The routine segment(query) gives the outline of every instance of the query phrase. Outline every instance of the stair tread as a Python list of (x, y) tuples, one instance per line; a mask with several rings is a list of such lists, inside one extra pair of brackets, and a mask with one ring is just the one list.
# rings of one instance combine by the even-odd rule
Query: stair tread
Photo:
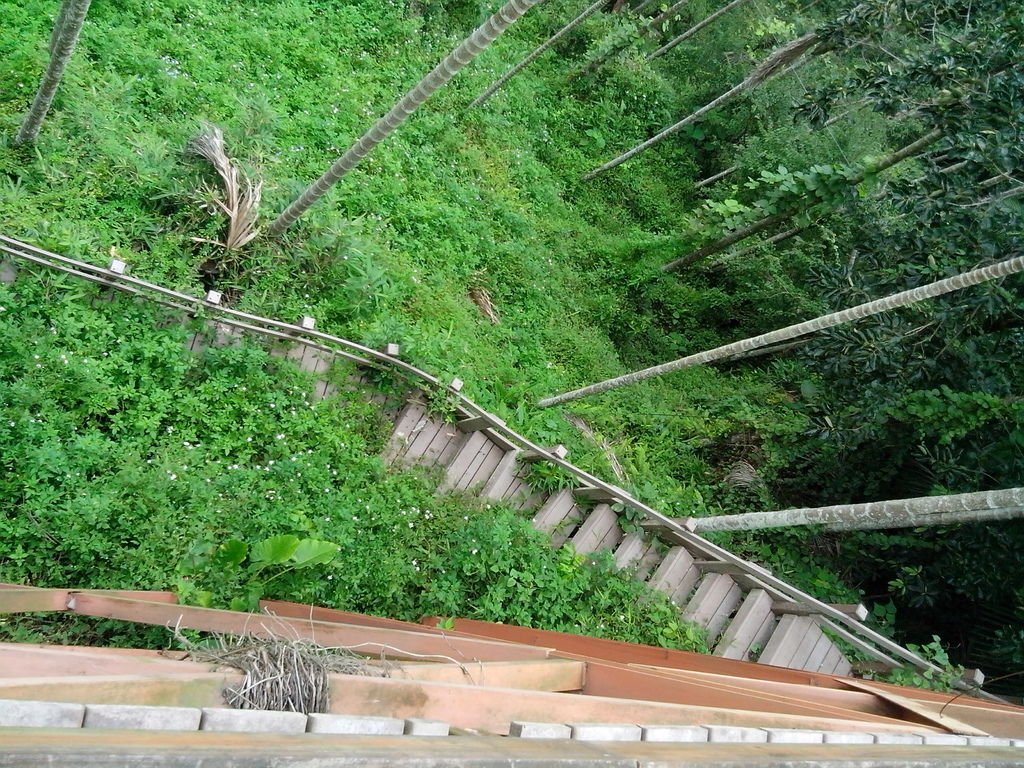
[(718, 656), (744, 660), (749, 657), (751, 649), (754, 645), (764, 645), (770, 632), (775, 617), (772, 611), (773, 599), (765, 590), (755, 589), (748, 593), (734, 617), (725, 630), (713, 653)]
[(713, 643), (728, 621), (730, 616), (742, 598), (742, 591), (729, 575), (710, 573), (704, 576), (683, 612), (683, 618), (704, 626), (707, 631), (709, 643)]
[(819, 629), (812, 618), (793, 615), (783, 615), (779, 621), (758, 661), (759, 663), (784, 667), (789, 667), (794, 654), (807, 633), (821, 633)]
[(618, 521), (618, 516), (609, 504), (599, 504), (591, 512), (572, 537), (572, 542), (577, 552), (584, 553), (592, 552), (613, 547), (621, 540), (622, 534)]
[(674, 603), (680, 604), (689, 596), (700, 577), (700, 573), (694, 563), (692, 555), (683, 547), (678, 546), (672, 548), (666, 555), (648, 582), (650, 586), (667, 594)]

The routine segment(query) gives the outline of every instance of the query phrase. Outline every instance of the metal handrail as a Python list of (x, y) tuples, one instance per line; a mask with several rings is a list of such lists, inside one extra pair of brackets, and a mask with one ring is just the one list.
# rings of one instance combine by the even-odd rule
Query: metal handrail
[[(461, 411), (488, 424), (487, 428), (512, 443), (561, 468), (585, 484), (597, 488), (657, 524), (658, 531), (670, 541), (737, 568), (751, 578), (786, 595), (789, 600), (807, 605), (828, 624), (835, 621), (870, 643), (919, 669), (941, 672), (941, 668), (866, 626), (857, 620), (774, 576), (769, 570), (750, 562), (707, 540), (619, 488), (576, 466), (507, 426), (503, 420), (476, 404), (454, 386), (393, 355), (327, 333), (229, 308), (143, 280), (50, 252), (0, 234), (0, 252), (81, 277), (108, 287), (135, 294), (169, 307), (194, 314), (205, 313), (217, 316), (219, 322), (266, 335), (302, 343), (323, 351), (340, 355), (361, 365), (387, 370), (397, 370), (410, 378), (444, 390), (455, 399)], [(875, 651), (876, 658), (891, 663), (891, 658), (883, 651)]]

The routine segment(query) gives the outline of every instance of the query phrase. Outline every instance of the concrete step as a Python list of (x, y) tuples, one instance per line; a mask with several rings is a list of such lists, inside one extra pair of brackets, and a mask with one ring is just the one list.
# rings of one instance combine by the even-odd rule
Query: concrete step
[(564, 543), (575, 528), (577, 523), (582, 517), (582, 511), (575, 502), (575, 498), (571, 489), (561, 489), (550, 496), (541, 507), (533, 519), (534, 527), (550, 535), (552, 540), (552, 545), (556, 547)]
[(696, 591), (687, 604), (683, 612), (683, 618), (703, 626), (707, 631), (709, 645), (713, 643), (724, 628), (733, 612), (742, 600), (742, 591), (728, 574), (709, 573), (704, 575), (699, 584)]
[(440, 487), (442, 491), (465, 490), (485, 484), (497, 466), (504, 454), (504, 450), (488, 439), (487, 431), (477, 431), (468, 434), (460, 444), (447, 469), (445, 479)]
[(519, 451), (514, 450), (505, 452), (488, 481), (481, 490), (481, 496), (495, 500), (504, 498), (509, 492), (516, 480), (520, 470)]
[(618, 516), (609, 504), (599, 504), (591, 512), (580, 526), (571, 539), (576, 552), (585, 553), (614, 549), (622, 539), (623, 534), (618, 521)]
[(791, 668), (793, 659), (798, 649), (802, 649), (806, 638), (811, 637), (816, 644), (822, 634), (813, 618), (793, 615), (784, 615), (780, 619), (759, 658), (758, 663)]
[(693, 556), (683, 547), (678, 546), (672, 548), (666, 555), (648, 581), (650, 586), (667, 594), (673, 602), (679, 605), (684, 604), (700, 578), (700, 572), (694, 564)]
[(425, 403), (413, 400), (408, 402), (400, 412), (382, 457), (385, 463), (390, 464), (395, 462), (405, 451), (409, 444), (416, 437), (416, 429), (426, 414), (427, 408)]
[(772, 611), (773, 599), (765, 590), (755, 589), (748, 593), (736, 614), (725, 630), (713, 652), (716, 656), (747, 661), (755, 647), (763, 648), (770, 637), (775, 621), (775, 616)]

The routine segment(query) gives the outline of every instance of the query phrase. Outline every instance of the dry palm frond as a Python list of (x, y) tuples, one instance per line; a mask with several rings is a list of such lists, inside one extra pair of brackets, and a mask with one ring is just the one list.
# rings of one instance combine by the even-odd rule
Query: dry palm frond
[(755, 489), (762, 487), (764, 482), (758, 471), (750, 462), (743, 460), (738, 460), (732, 464), (725, 478), (726, 482), (733, 487)]
[(329, 711), (330, 674), (335, 673), (387, 677), (388, 669), (372, 665), (344, 649), (323, 647), (307, 640), (296, 638), (213, 635), (214, 644), (199, 646), (176, 632), (176, 637), (194, 661), (212, 663), (236, 669), (245, 674), (239, 686), (225, 688), (225, 703), (234, 708), (312, 713)]
[(627, 479), (625, 471), (608, 441), (598, 436), (584, 419), (573, 413), (565, 413), (564, 415), (567, 421), (589, 440), (600, 448), (608, 462), (613, 473), (620, 483), (625, 483)]
[(468, 294), (471, 299), (492, 324), (500, 324), (500, 319), (494, 307), (492, 299), (486, 288), (480, 287), (474, 287), (469, 289)]
[(220, 128), (211, 124), (205, 124), (204, 130), (190, 140), (187, 147), (188, 151), (208, 160), (221, 178), (223, 183), (225, 200), (216, 200), (217, 204), (229, 218), (229, 227), (224, 241), (218, 244), (229, 250), (238, 250), (255, 238), (260, 233), (256, 226), (263, 184), (244, 177), (227, 154), (223, 134)]

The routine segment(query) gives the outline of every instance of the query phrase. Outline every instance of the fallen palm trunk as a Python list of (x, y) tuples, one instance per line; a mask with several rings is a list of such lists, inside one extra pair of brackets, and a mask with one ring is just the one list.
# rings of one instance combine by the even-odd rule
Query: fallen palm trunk
[(647, 56), (648, 60), (660, 57), (708, 26), (724, 14), (747, 1), (745, 0), (732, 0), (730, 3), (711, 14), (707, 17), (658, 49)]
[[(738, 242), (794, 217), (807, 208), (794, 205), (776, 213), (763, 218), (730, 233), (698, 249), (667, 263), (662, 267), (662, 271), (671, 271), (691, 265), (725, 249)], [(934, 129), (923, 137), (884, 157), (880, 160), (870, 164), (849, 179), (849, 186), (853, 187), (864, 181), (870, 174), (882, 172), (905, 160), (918, 154), (923, 150), (940, 139), (943, 134), (939, 129)]]
[(788, 71), (800, 64), (801, 57), (815, 46), (819, 40), (817, 33), (813, 32), (799, 38), (776, 50), (757, 67), (740, 83), (694, 112), (647, 140), (583, 176), (583, 180), (588, 180), (616, 167), (694, 122), (736, 96), (752, 90), (767, 80), (784, 71)]
[(470, 103), (469, 109), (482, 104), (514, 77), (559, 40), (607, 4), (609, 0), (598, 0), (583, 11), (546, 41), (535, 49), (520, 62), (509, 70)]
[(878, 530), (968, 523), (1024, 517), (1024, 488), (1013, 488), (1005, 490), (904, 499), (858, 504), (850, 504), (813, 508), (797, 508), (775, 511), (686, 519), (685, 526), (698, 533), (728, 530), (751, 530), (810, 525), (822, 525), (830, 531)]
[(796, 338), (955, 291), (1024, 271), (1024, 256), (1016, 256), (994, 264), (979, 268), (945, 279), (770, 332), (722, 346), (673, 361), (603, 381), (575, 390), (540, 400), (538, 406), (547, 407), (617, 388), (678, 370), (717, 361), (773, 345), (788, 342)]

